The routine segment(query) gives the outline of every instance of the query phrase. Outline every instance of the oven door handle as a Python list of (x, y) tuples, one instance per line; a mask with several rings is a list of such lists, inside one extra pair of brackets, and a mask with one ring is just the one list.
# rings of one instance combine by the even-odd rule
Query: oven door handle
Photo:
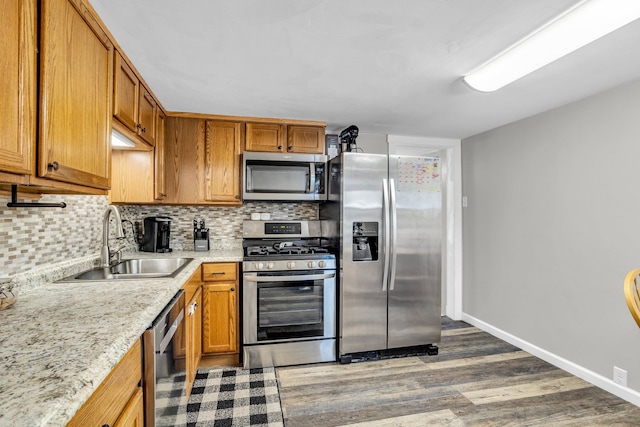
[(335, 278), (335, 273), (328, 273), (330, 274), (306, 275), (298, 275), (276, 276), (266, 276), (246, 275), (242, 276), (245, 281), (256, 282), (291, 282), (305, 280), (318, 280), (331, 278)]

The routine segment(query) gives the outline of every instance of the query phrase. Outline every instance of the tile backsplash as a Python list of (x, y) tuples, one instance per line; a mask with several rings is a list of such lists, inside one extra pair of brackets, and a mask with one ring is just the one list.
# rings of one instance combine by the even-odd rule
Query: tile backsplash
[(102, 218), (108, 203), (107, 196), (44, 195), (40, 202), (56, 202), (63, 201), (67, 204), (67, 208), (7, 208), (10, 197), (0, 197), (0, 277), (7, 277), (49, 264), (99, 253), (102, 240)]
[[(108, 204), (108, 196), (62, 195), (44, 195), (40, 201), (45, 202), (65, 201), (67, 208), (7, 208), (10, 197), (0, 197), (0, 278), (8, 277), (53, 263), (91, 255), (98, 256), (102, 242), (102, 219)], [(123, 220), (130, 220), (133, 224), (141, 223), (146, 216), (168, 216), (172, 218), (171, 233), (171, 247), (177, 250), (193, 250), (193, 219), (204, 219), (210, 231), (211, 248), (226, 248), (240, 246), (242, 237), (242, 221), (250, 219), (251, 213), (258, 212), (270, 213), (273, 220), (318, 219), (318, 205), (313, 203), (286, 203), (248, 202), (239, 207), (119, 205)], [(130, 227), (125, 224), (125, 230), (131, 251), (137, 249), (133, 240)]]
[[(172, 218), (170, 246), (176, 250), (193, 250), (193, 219), (204, 220), (210, 231), (211, 248), (222, 247), (220, 248), (240, 247), (242, 238), (242, 221), (251, 219), (251, 212), (270, 213), (272, 220), (318, 219), (318, 205), (314, 203), (281, 203), (259, 202), (246, 202), (240, 207), (181, 206), (171, 206), (129, 205), (121, 206), (120, 210), (123, 220), (128, 220), (135, 224), (141, 223), (146, 216), (166, 216)], [(125, 230), (129, 233), (130, 227), (125, 225)]]

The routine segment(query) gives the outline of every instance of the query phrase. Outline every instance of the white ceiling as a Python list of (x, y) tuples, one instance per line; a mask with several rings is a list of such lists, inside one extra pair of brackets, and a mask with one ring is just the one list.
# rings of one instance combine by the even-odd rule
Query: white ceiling
[(585, 97), (640, 77), (640, 24), (639, 20), (494, 93), (480, 93), (465, 87), (460, 77), (579, 1), (576, 0), (226, 0), (89, 0), (167, 111), (327, 121), (329, 130), (340, 130), (354, 123), (361, 132), (451, 138), (463, 138)]

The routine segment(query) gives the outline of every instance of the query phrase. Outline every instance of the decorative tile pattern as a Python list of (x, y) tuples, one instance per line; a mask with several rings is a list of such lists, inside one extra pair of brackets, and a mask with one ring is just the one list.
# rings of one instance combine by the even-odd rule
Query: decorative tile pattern
[[(249, 220), (252, 212), (270, 213), (272, 220), (318, 219), (318, 205), (314, 203), (282, 203), (260, 202), (246, 202), (242, 207), (180, 206), (126, 205), (121, 206), (120, 210), (123, 220), (128, 220), (140, 227), (145, 217), (152, 216), (166, 216), (172, 218), (171, 229), (171, 247), (175, 250), (193, 250), (193, 219), (204, 220), (210, 231), (210, 242), (212, 248), (227, 248), (241, 246), (242, 234), (242, 221)], [(130, 228), (126, 225), (125, 230), (129, 233)]]
[(7, 277), (52, 263), (56, 263), (71, 258), (78, 258), (99, 253), (102, 237), (102, 216), (108, 204), (108, 198), (103, 196), (53, 195), (43, 195), (41, 202), (56, 202), (63, 201), (67, 204), (67, 208), (9, 208), (5, 205), (10, 201), (10, 197), (0, 197), (0, 277)]
[[(99, 255), (102, 242), (102, 219), (109, 202), (107, 196), (61, 195), (43, 195), (41, 202), (56, 202), (65, 201), (67, 208), (7, 208), (10, 197), (0, 197), (0, 280), (41, 267), (67, 260)], [(247, 202), (241, 207), (187, 206), (159, 206), (125, 205), (119, 207), (123, 220), (127, 219), (133, 223), (141, 223), (146, 216), (168, 216), (173, 218), (171, 233), (171, 247), (175, 250), (193, 250), (192, 219), (204, 219), (210, 230), (211, 249), (229, 249), (241, 246), (242, 221), (250, 218), (251, 212), (268, 212), (274, 220), (318, 219), (318, 205), (313, 203), (291, 203)], [(137, 247), (132, 236), (130, 225), (125, 225), (127, 244), (126, 251), (136, 251)]]

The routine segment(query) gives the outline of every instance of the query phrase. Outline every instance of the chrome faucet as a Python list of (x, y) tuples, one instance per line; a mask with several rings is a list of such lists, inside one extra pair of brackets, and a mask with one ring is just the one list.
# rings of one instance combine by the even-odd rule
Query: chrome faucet
[[(109, 228), (109, 222), (110, 214), (113, 213), (116, 224), (116, 238), (121, 239), (125, 237), (122, 225), (121, 217), (117, 207), (110, 204), (104, 214), (103, 221), (103, 242), (100, 261), (100, 267), (106, 268), (110, 266), (111, 253), (108, 246)], [(118, 252), (124, 247), (122, 246), (115, 252)]]

